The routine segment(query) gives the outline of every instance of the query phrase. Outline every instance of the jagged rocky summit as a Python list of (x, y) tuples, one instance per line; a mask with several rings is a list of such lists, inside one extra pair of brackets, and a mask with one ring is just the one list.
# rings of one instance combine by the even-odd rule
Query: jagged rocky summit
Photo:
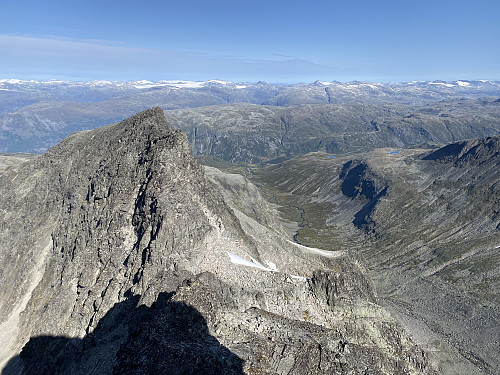
[[(205, 170), (193, 159), (185, 134), (168, 126), (161, 108), (152, 108), (122, 122), (90, 131), (75, 133), (40, 157), (0, 169), (0, 364), (3, 375), (22, 374), (432, 374), (423, 350), (417, 347), (386, 310), (377, 305), (377, 298), (363, 269), (348, 253), (309, 248), (287, 240), (272, 211), (254, 186), (240, 176), (224, 174), (214, 169)], [(253, 210), (238, 203), (254, 201)]]

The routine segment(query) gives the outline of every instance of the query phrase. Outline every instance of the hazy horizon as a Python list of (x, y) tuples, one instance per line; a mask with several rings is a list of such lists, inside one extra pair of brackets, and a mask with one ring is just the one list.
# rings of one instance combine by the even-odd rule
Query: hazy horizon
[(194, 83), (215, 82), (227, 82), (237, 84), (257, 84), (261, 82), (272, 85), (310, 85), (317, 82), (321, 83), (330, 84), (337, 83), (341, 84), (362, 83), (385, 84), (400, 84), (423, 83), (428, 82), (432, 83), (439, 82), (447, 83), (454, 82), (491, 82), (498, 83), (500, 80), (482, 79), (461, 79), (443, 80), (439, 79), (431, 80), (418, 80), (396, 81), (364, 81), (358, 80), (344, 81), (336, 80), (330, 81), (318, 79), (313, 81), (281, 82), (263, 81), (265, 80), (253, 81), (239, 81), (223, 80), (216, 78), (212, 78), (204, 80), (172, 79), (147, 80), (143, 79), (133, 80), (108, 80), (102, 79), (84, 80), (60, 79), (56, 78), (40, 79), (26, 79), (11, 77), (0, 77), (0, 82), (13, 83), (21, 82), (62, 83), (132, 83), (138, 83), (142, 82), (147, 83), (171, 83), (190, 82)]
[(496, 46), (500, 28), (497, 16), (500, 12), (500, 3), (490, 0), (469, 1), (455, 0), (404, 2), (394, 0), (341, 2), (329, 1), (255, 1), (249, 4), (223, 0), (209, 2), (187, 1), (180, 3), (147, 0), (139, 4), (131, 0), (113, 0), (105, 2), (90, 0), (84, 3), (69, 3), (58, 0), (39, 2), (30, 0), (21, 2), (3, 2), (0, 7), (3, 18), (0, 28), (0, 74), (7, 78), (43, 80), (93, 81), (181, 80), (202, 81), (217, 79), (238, 82), (268, 82), (291, 83), (322, 81), (406, 82), (411, 81), (500, 80), (500, 51)]

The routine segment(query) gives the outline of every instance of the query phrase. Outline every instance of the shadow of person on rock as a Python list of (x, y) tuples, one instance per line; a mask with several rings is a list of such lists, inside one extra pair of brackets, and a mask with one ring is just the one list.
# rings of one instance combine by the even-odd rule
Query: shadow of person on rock
[(210, 335), (205, 319), (196, 309), (181, 302), (171, 301), (172, 293), (160, 293), (156, 302), (150, 307), (137, 305), (140, 296), (133, 296), (123, 302), (115, 304), (101, 320), (93, 332), (82, 339), (51, 336), (32, 337), (24, 347), (19, 355), (10, 360), (1, 375), (29, 374), (44, 375), (112, 374), (119, 375), (166, 374), (171, 375), (208, 374), (235, 375), (243, 374), (243, 360), (221, 345), (216, 338)]

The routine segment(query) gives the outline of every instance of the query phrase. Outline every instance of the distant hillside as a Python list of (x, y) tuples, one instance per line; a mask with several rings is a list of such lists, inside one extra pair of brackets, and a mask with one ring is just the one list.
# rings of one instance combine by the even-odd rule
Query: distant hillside
[[(264, 135), (257, 140), (246, 137), (241, 141), (254, 145), (260, 143), (261, 152), (249, 154), (238, 143), (231, 152), (224, 146), (211, 147), (215, 142), (197, 139), (199, 145), (205, 144), (196, 153), (204, 153), (207, 148), (216, 150), (216, 154), (228, 160), (264, 160), (295, 153), (299, 150), (314, 151), (318, 142), (322, 148), (328, 143), (332, 152), (350, 152), (375, 146), (392, 145), (400, 142), (402, 146), (424, 141), (448, 141), (497, 134), (497, 100), (500, 95), (500, 82), (476, 81), (390, 83), (386, 84), (358, 82), (343, 83), (318, 81), (311, 84), (286, 85), (263, 83), (236, 83), (216, 80), (203, 82), (178, 81), (94, 82), (34, 81), (1, 79), (0, 84), (0, 152), (43, 152), (74, 131), (91, 129), (121, 120), (139, 111), (154, 106), (160, 106), (165, 110), (181, 109), (242, 103), (276, 107), (270, 117), (259, 115), (264, 121), (256, 130)], [(180, 128), (189, 132), (196, 128), (205, 129), (219, 138), (218, 142), (224, 143), (227, 132), (223, 134), (218, 126), (209, 124), (203, 126), (194, 120), (201, 113), (206, 117), (207, 109), (200, 112), (181, 112), (191, 120), (182, 122), (175, 114), (171, 115)], [(375, 130), (372, 121), (378, 124), (385, 122), (393, 128), (400, 128), (409, 123), (415, 129), (390, 131), (387, 135), (367, 136), (357, 133), (351, 141), (342, 136), (352, 125), (354, 133)], [(290, 138), (283, 137), (282, 126), (287, 127), (288, 117), (292, 117), (294, 122), (291, 126), (304, 129)], [(250, 111), (246, 117), (269, 109), (242, 106), (237, 111)], [(316, 113), (315, 107), (299, 107), (306, 105), (335, 105), (331, 111), (321, 109)], [(224, 116), (224, 107), (216, 108), (225, 124), (229, 124), (232, 118)], [(355, 118), (358, 114), (346, 114), (347, 111), (356, 110), (362, 105), (363, 118)], [(442, 130), (428, 128), (428, 121), (438, 123), (437, 127), (451, 128)], [(455, 130), (456, 114), (462, 121)], [(417, 140), (409, 142), (404, 138), (416, 136)], [(412, 118), (415, 113), (426, 118)], [(278, 107), (291, 108), (279, 112)], [(330, 112), (342, 112), (337, 116)], [(285, 124), (280, 125), (282, 116)], [(390, 143), (394, 137), (399, 140)]]
[(181, 129), (187, 133), (195, 155), (209, 155), (233, 162), (248, 162), (253, 163), (286, 158), (314, 151), (323, 151), (334, 154), (341, 154), (362, 152), (381, 147), (393, 147), (406, 148), (424, 144), (440, 144), (461, 140), (500, 134), (500, 105), (492, 100), (481, 100), (469, 99), (435, 103), (420, 107), (412, 107), (404, 105), (374, 105), (353, 103), (318, 105), (305, 105), (290, 107), (276, 107), (247, 104), (236, 104), (169, 111), (165, 112), (172, 126)]

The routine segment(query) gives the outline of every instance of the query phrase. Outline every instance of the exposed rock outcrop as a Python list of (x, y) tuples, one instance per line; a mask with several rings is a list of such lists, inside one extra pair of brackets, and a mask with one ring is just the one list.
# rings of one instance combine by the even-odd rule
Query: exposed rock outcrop
[[(386, 311), (376, 304), (376, 297), (362, 268), (344, 252), (331, 252), (301, 246), (286, 240), (280, 229), (272, 230), (266, 225), (273, 225), (272, 212), (258, 196), (254, 187), (247, 193), (229, 189), (222, 194), (219, 190), (222, 185), (206, 180), (203, 169), (192, 157), (186, 135), (169, 127), (160, 108), (152, 108), (122, 122), (91, 131), (75, 133), (41, 157), (1, 172), (0, 217), (0, 333), (2, 374), (144, 374), (148, 373), (191, 374), (332, 374), (432, 374), (424, 354)], [(255, 197), (260, 213), (248, 214), (244, 205), (230, 207), (225, 201), (235, 202), (237, 195)]]

